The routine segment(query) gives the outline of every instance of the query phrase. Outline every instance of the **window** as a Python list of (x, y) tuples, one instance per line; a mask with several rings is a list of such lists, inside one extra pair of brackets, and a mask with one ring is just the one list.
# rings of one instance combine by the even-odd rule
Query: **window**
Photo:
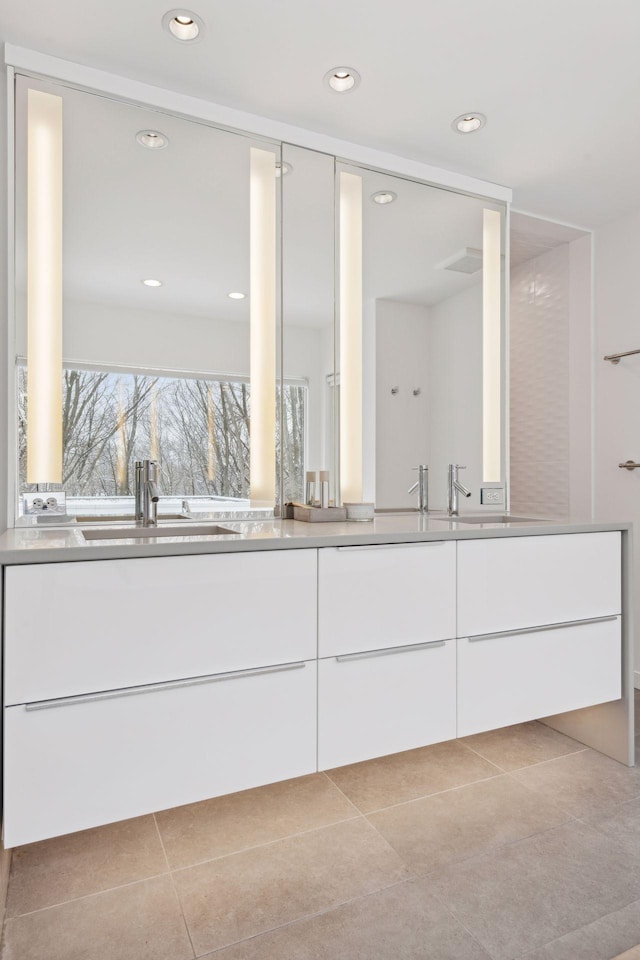
[[(134, 494), (134, 460), (150, 458), (160, 460), (160, 485), (162, 496), (243, 499), (249, 498), (250, 383), (242, 379), (204, 378), (131, 373), (104, 369), (66, 366), (63, 373), (63, 488), (69, 498), (131, 498)], [(303, 382), (285, 383), (282, 394), (282, 445), (277, 431), (277, 463), (282, 465), (284, 499), (300, 499), (304, 487), (307, 387)], [(19, 453), (20, 493), (34, 488), (26, 484), (26, 430), (27, 378), (24, 364), (18, 367)]]

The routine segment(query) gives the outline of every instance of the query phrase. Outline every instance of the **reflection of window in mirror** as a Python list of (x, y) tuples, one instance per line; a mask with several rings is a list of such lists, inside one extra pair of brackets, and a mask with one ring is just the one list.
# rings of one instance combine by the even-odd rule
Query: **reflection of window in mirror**
[[(62, 436), (46, 425), (46, 438), (56, 444), (62, 461), (62, 483), (73, 496), (91, 496), (99, 512), (99, 498), (129, 495), (133, 458), (160, 457), (160, 495), (226, 497), (242, 502), (246, 510), (273, 511), (279, 478), (276, 474), (277, 369), (279, 182), (280, 145), (67, 87), (18, 76), (16, 87), (16, 308), (15, 365), (20, 412), (15, 448), (16, 504), (26, 487), (24, 444), (35, 435), (36, 385), (46, 384), (37, 361), (48, 363), (49, 387), (42, 391), (43, 405), (54, 413)], [(30, 281), (45, 276), (50, 264), (27, 270), (27, 218), (35, 209), (34, 192), (28, 190), (26, 157), (35, 132), (26, 112), (30, 88), (62, 103), (63, 208), (62, 263), (55, 265), (62, 288), (61, 319), (62, 351), (49, 350), (51, 324), (37, 334), (26, 318), (35, 301)], [(306, 439), (308, 393), (303, 377), (290, 376), (283, 385), (282, 471), (292, 489), (301, 483)], [(101, 420), (102, 440), (91, 438), (91, 453), (85, 458), (68, 391), (81, 388), (95, 428)], [(47, 468), (29, 476), (43, 490), (60, 484), (60, 474)], [(25, 393), (25, 357), (28, 371), (39, 373)], [(60, 241), (51, 245), (60, 260)]]
[[(250, 469), (249, 446), (251, 391), (250, 381), (221, 376), (207, 379), (176, 375), (169, 377), (162, 371), (129, 372), (97, 367), (90, 369), (65, 365), (62, 382), (62, 408), (63, 448), (62, 485), (67, 494), (68, 508), (77, 515), (132, 513), (134, 490), (134, 461), (149, 456), (162, 462), (160, 481), (164, 512), (179, 510), (183, 497), (192, 500), (191, 509), (212, 509), (211, 499), (217, 501), (218, 510), (244, 510), (248, 506)], [(298, 488), (302, 485), (307, 384), (285, 382), (283, 389), (284, 423), (281, 454), (286, 487)], [(19, 482), (21, 491), (36, 489), (26, 483), (26, 365), (18, 365), (19, 456)]]

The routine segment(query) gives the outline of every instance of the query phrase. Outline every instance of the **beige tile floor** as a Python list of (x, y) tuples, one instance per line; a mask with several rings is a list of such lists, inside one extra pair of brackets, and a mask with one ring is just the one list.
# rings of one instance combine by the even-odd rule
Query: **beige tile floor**
[(212, 956), (220, 960), (546, 960), (608, 960), (640, 944), (640, 769), (628, 769), (535, 722), (408, 752), (26, 846), (13, 851), (1, 960), (187, 960)]

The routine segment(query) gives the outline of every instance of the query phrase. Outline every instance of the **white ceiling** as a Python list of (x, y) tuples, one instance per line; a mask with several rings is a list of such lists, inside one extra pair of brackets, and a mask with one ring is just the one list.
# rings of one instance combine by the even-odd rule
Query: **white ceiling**
[[(160, 30), (160, 19), (171, 5), (165, 0), (29, 0), (29, 4), (0, 0), (0, 39), (34, 49), (489, 180), (514, 187), (514, 207), (584, 227), (594, 227), (640, 205), (640, 125), (637, 120), (640, 79), (640, 2), (633, 0), (471, 0), (397, 0), (392, 5), (386, 0), (279, 0), (187, 1), (207, 23), (207, 34), (198, 45), (180, 45)], [(357, 68), (363, 77), (359, 89), (345, 96), (332, 95), (321, 83), (326, 70), (343, 63)], [(489, 121), (477, 135), (460, 136), (449, 126), (455, 115), (472, 110), (484, 111)]]

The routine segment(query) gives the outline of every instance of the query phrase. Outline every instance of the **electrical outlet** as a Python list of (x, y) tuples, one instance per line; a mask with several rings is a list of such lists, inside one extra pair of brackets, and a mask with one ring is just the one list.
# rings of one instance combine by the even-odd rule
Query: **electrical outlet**
[(504, 505), (504, 488), (500, 486), (494, 487), (483, 486), (481, 489), (481, 504), (486, 505)]
[(23, 512), (25, 516), (58, 516), (66, 514), (66, 496), (64, 491), (56, 491), (52, 493), (41, 493), (39, 492), (23, 494)]

